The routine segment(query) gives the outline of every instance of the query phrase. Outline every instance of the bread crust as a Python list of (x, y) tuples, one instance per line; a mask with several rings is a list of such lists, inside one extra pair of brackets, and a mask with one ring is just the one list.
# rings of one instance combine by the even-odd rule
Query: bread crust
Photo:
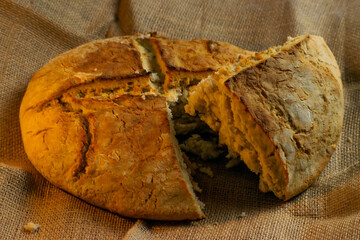
[(298, 43), (283, 50), (260, 63), (244, 70), (224, 82), (226, 86), (247, 109), (269, 138), (275, 147), (283, 166), (283, 174), (287, 181), (278, 197), (287, 200), (302, 192), (312, 184), (324, 169), (336, 147), (342, 128), (344, 110), (343, 93), (339, 67), (334, 57), (321, 36), (306, 35)]
[[(176, 149), (177, 145), (169, 120), (166, 97), (153, 87), (149, 73), (145, 69), (143, 60), (137, 46), (137, 39), (150, 37), (142, 35), (135, 35), (94, 41), (78, 47), (62, 54), (52, 60), (34, 74), (29, 84), (20, 108), (20, 123), (25, 150), (31, 162), (40, 173), (53, 184), (90, 203), (127, 217), (162, 220), (192, 220), (204, 218), (200, 204), (193, 192), (186, 172)], [(205, 68), (212, 69), (209, 74), (217, 69), (212, 65)], [(188, 46), (193, 46), (194, 42), (182, 42)], [(165, 38), (158, 37), (163, 42)], [(157, 39), (153, 35), (150, 39)]]
[(38, 107), (46, 103), (52, 99), (59, 97), (62, 93), (74, 86), (81, 84), (85, 84), (94, 81), (99, 78), (103, 79), (115, 77), (121, 79), (129, 77), (138, 77), (147, 73), (142, 66), (139, 54), (133, 44), (133, 39), (127, 38), (110, 38), (112, 39), (99, 40), (88, 43), (61, 54), (47, 63), (47, 64), (34, 74), (28, 85), (27, 90), (23, 99), (20, 111), (22, 112), (31, 107)]
[(184, 78), (187, 85), (192, 84), (190, 80), (195, 78), (195, 84), (220, 68), (232, 64), (240, 58), (244, 58), (253, 52), (245, 50), (224, 42), (220, 42), (204, 39), (196, 39), (188, 41), (177, 39), (172, 40), (162, 37), (151, 37), (149, 39), (157, 53), (158, 58), (162, 71), (166, 73), (166, 78), (164, 84), (164, 89), (175, 88), (183, 84)]
[[(49, 62), (32, 77), (20, 108), (20, 123), (25, 150), (31, 162), (40, 173), (53, 184), (90, 203), (128, 217), (162, 220), (192, 220), (204, 218), (200, 203), (194, 194), (177, 148), (170, 122), (167, 105), (167, 96), (161, 89), (178, 86), (180, 78), (203, 78), (223, 67), (232, 64), (240, 58), (245, 58), (252, 53), (229, 44), (201, 39), (189, 41), (171, 40), (154, 35), (150, 36), (135, 35), (94, 41), (76, 48), (60, 55)], [(300, 42), (256, 65), (251, 67), (224, 81), (224, 85), (233, 96), (242, 103), (276, 148), (276, 154), (282, 165), (282, 173), (286, 183), (278, 197), (286, 200), (301, 192), (314, 182), (329, 160), (341, 131), (343, 112), (343, 96), (340, 72), (334, 57), (321, 37), (307, 35)], [(144, 61), (138, 48), (137, 38), (146, 38), (153, 44), (158, 61), (167, 80), (158, 88), (154, 88), (150, 75), (144, 67)]]

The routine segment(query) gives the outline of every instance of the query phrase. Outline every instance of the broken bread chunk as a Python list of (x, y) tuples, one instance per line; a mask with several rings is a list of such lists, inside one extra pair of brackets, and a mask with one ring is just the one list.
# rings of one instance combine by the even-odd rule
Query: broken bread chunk
[[(27, 156), (37, 170), (54, 185), (90, 203), (127, 217), (160, 220), (192, 220), (204, 218), (203, 205), (195, 196), (194, 189), (199, 190), (196, 184), (192, 186), (192, 179), (176, 138), (172, 120), (172, 115), (169, 105), (174, 103), (174, 97), (167, 94), (168, 72), (163, 72), (157, 59), (161, 59), (151, 41), (168, 41), (153, 34), (118, 37), (90, 42), (62, 54), (49, 62), (34, 74), (29, 84), (20, 108), (20, 122), (23, 141)], [(205, 75), (203, 71), (192, 72), (193, 69), (185, 69), (186, 73), (199, 80), (218, 70), (222, 62), (232, 64), (246, 51), (226, 43), (213, 42), (224, 49), (228, 48), (232, 50), (213, 52), (210, 56), (218, 60), (216, 65), (207, 66), (208, 62), (203, 62), (204, 68), (209, 69)], [(184, 56), (183, 61), (192, 56), (181, 52), (184, 48), (177, 48), (174, 41), (175, 48), (157, 47), (158, 51), (170, 53), (167, 59), (177, 56)], [(180, 42), (188, 49), (196, 49), (198, 45), (205, 45), (209, 40), (194, 40)], [(212, 49), (204, 50), (199, 58), (206, 59)], [(180, 95), (184, 90), (178, 86), (175, 92)]]
[(187, 152), (189, 152), (195, 155), (200, 157), (202, 160), (215, 159), (219, 157), (223, 152), (218, 146), (216, 140), (214, 139), (204, 140), (201, 136), (197, 134), (193, 134), (193, 135), (184, 141), (180, 146), (181, 149)]
[(271, 191), (280, 199), (287, 200), (302, 192), (312, 184), (325, 167), (336, 147), (343, 123), (344, 105), (342, 85), (339, 68), (333, 54), (320, 36), (306, 35), (295, 38), (291, 38), (282, 46), (274, 47), (266, 51), (254, 54), (230, 67), (223, 68), (202, 81), (191, 89), (186, 112), (192, 115), (198, 114), (213, 130), (219, 133), (219, 142), (226, 145), (230, 152), (238, 154), (250, 170), (260, 175), (259, 189), (264, 192)]

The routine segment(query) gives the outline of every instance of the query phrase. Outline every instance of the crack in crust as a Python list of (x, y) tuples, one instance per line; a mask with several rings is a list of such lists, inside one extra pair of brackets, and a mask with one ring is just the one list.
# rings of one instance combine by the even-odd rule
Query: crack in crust
[(86, 137), (84, 140), (83, 145), (81, 151), (81, 155), (82, 157), (79, 166), (74, 170), (73, 175), (75, 179), (79, 179), (83, 173), (84, 174), (86, 172), (86, 168), (88, 165), (88, 160), (87, 162), (88, 157), (89, 156), (87, 156), (91, 148), (92, 142), (92, 134), (90, 131), (89, 126), (89, 122), (86, 115), (82, 115), (81, 117), (82, 123), (82, 128), (84, 129), (86, 136)]
[[(61, 101), (66, 95), (70, 95), (72, 97), (82, 98), (86, 98), (88, 94), (81, 91), (81, 89), (92, 92), (99, 95), (101, 93), (100, 90), (102, 90), (104, 94), (110, 95), (111, 92), (116, 92), (116, 90), (120, 90), (120, 87), (124, 87), (118, 96), (130, 94), (135, 95), (140, 95), (140, 93), (148, 93), (152, 95), (158, 92), (154, 89), (149, 90), (149, 84), (146, 84), (145, 80), (149, 77), (150, 73), (139, 75), (131, 75), (123, 77), (117, 76), (110, 77), (102, 76), (96, 77), (88, 82), (75, 84), (63, 90), (47, 100), (43, 101), (38, 104), (28, 107), (25, 111), (31, 110), (35, 110), (38, 112), (40, 112), (48, 107), (52, 106), (54, 101), (58, 101), (67, 111), (72, 111), (72, 106), (67, 103)], [(107, 86), (112, 83), (116, 86), (110, 88)], [(134, 82), (139, 82), (140, 78), (140, 83), (135, 86)], [(75, 90), (80, 89), (77, 91)]]

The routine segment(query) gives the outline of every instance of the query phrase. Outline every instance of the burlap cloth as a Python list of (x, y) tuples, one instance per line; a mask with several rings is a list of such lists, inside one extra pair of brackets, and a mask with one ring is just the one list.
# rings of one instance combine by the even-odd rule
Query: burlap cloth
[[(316, 0), (281, 1), (267, 0), (195, 1), (187, 0), (165, 1), (151, 0), (92, 1), (1, 0), (0, 5), (0, 239), (118, 239), (124, 237), (128, 239), (360, 239), (360, 159), (359, 155), (360, 107), (360, 1)], [(22, 145), (18, 115), (21, 100), (32, 74), (49, 60), (62, 52), (94, 39), (123, 34), (154, 31), (166, 36), (186, 39), (199, 38), (227, 41), (249, 50), (262, 50), (285, 41), (286, 37), (309, 33), (323, 36), (335, 55), (341, 68), (345, 94), (345, 115), (343, 131), (338, 147), (327, 167), (312, 187), (299, 196), (285, 203), (271, 195), (258, 192), (258, 178), (242, 165), (227, 171), (222, 162), (209, 164), (215, 173), (213, 179), (199, 172), (195, 177), (204, 191), (198, 196), (206, 205), (207, 219), (201, 221), (169, 222), (147, 221), (125, 218), (90, 205), (51, 185), (38, 174), (28, 160)], [(30, 221), (42, 225), (39, 232), (30, 234), (23, 231), (23, 226)], [(120, 6), (120, 16), (115, 15)]]

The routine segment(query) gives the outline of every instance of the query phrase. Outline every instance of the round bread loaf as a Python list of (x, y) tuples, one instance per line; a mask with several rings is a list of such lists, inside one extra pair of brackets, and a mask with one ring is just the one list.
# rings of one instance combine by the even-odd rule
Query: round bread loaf
[(33, 75), (22, 102), (20, 110), (20, 120), (22, 136), (25, 150), (31, 162), (40, 173), (53, 184), (78, 197), (97, 206), (128, 217), (161, 220), (169, 220), (200, 219), (204, 217), (202, 210), (203, 205), (195, 196), (188, 171), (176, 139), (167, 102), (174, 102), (186, 87), (195, 84), (221, 67), (231, 63), (251, 53), (229, 44), (201, 39), (189, 41), (173, 40), (151, 34), (119, 37), (91, 42), (64, 53), (49, 62)]
[[(32, 77), (20, 107), (20, 123), (25, 150), (31, 162), (40, 173), (53, 184), (90, 203), (127, 217), (162, 220), (191, 220), (204, 218), (203, 205), (195, 195), (190, 174), (176, 138), (169, 105), (179, 103), (176, 112), (177, 116), (185, 113), (177, 110), (189, 101), (186, 110), (190, 115), (197, 115), (219, 134), (219, 143), (227, 145), (230, 155), (241, 158), (252, 171), (260, 175), (260, 190), (271, 191), (281, 199), (287, 200), (303, 191), (312, 184), (326, 165), (335, 149), (341, 130), (343, 114), (343, 96), (340, 72), (334, 57), (321, 37), (308, 35), (289, 40), (284, 46), (276, 47), (260, 53), (253, 53), (229, 44), (202, 39), (187, 41), (169, 39), (150, 34), (118, 37), (90, 42), (60, 55), (49, 62)], [(189, 98), (185, 101), (189, 87), (192, 91)], [(186, 132), (188, 128), (183, 126), (180, 131)]]

